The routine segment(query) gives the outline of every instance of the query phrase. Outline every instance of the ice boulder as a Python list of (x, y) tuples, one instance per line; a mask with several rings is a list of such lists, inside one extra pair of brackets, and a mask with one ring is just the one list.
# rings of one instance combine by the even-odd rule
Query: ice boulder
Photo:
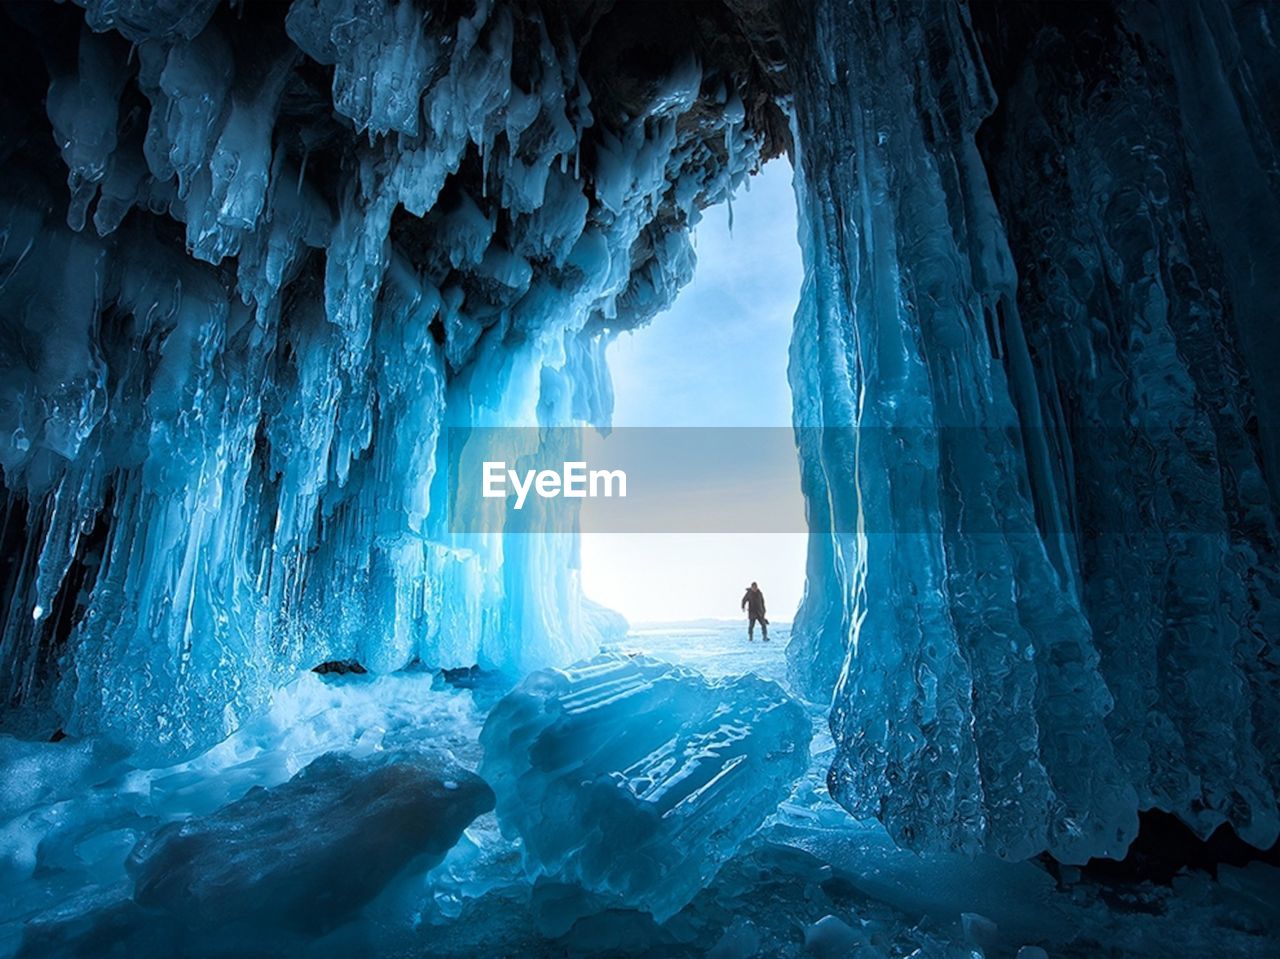
[(128, 863), (136, 881), (135, 899), (141, 906), (168, 911), (185, 926), (219, 928), (233, 920), (248, 927), (316, 935), (336, 927), (374, 897), (397, 872), (414, 860), (425, 869), (439, 862), (475, 817), (493, 808), (493, 793), (479, 778), (449, 760), (408, 752), (389, 752), (361, 758), (334, 752), (321, 756), (284, 784), (271, 789), (255, 787), (242, 798), (207, 816), (167, 825), (140, 841)]
[(498, 819), (504, 831), (522, 838), (526, 869), (535, 877), (534, 908), (544, 934), (566, 932), (578, 917), (600, 909), (624, 907), (648, 912), (661, 923), (676, 913), (706, 885), (742, 842), (774, 811), (807, 767), (810, 723), (803, 710), (777, 684), (751, 675), (709, 680), (692, 670), (641, 657), (610, 653), (572, 667), (535, 672), (496, 705), (480, 734), (485, 757), (480, 772), (496, 793)]

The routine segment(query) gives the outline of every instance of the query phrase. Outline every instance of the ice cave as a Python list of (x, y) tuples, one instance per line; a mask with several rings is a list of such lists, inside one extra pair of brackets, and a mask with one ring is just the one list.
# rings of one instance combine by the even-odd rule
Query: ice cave
[[(1280, 955), (1280, 1), (1249, 0), (3, 0), (0, 27), (0, 957), (915, 957), (921, 959)], [(803, 276), (787, 310), (785, 456), (803, 498), (802, 598), (766, 655), (734, 620), (734, 656), (699, 656), (686, 635), (646, 636), (590, 593), (580, 502), (520, 510), (481, 498), (465, 479), (499, 441), (510, 463), (575, 460), (616, 430), (609, 350), (668, 310), (696, 274), (700, 223), (739, 210), (766, 163), (791, 177)], [(672, 549), (668, 572), (693, 576), (698, 556)]]

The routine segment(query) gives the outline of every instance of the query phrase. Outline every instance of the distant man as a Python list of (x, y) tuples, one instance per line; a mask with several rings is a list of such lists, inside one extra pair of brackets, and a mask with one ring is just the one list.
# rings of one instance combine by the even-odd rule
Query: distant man
[(741, 602), (741, 608), (747, 611), (749, 619), (748, 635), (749, 641), (754, 641), (754, 625), (759, 621), (762, 631), (762, 641), (768, 641), (768, 621), (765, 617), (766, 608), (763, 594), (756, 582), (752, 582), (745, 592)]

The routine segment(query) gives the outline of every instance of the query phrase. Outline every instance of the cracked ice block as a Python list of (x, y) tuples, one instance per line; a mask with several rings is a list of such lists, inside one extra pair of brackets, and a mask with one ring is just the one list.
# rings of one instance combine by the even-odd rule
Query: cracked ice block
[(605, 654), (573, 667), (535, 672), (493, 709), (480, 738), (486, 754), (480, 773), (495, 790), (500, 825), (523, 839), (526, 869), (538, 878), (534, 899), (540, 925), (549, 935), (566, 931), (578, 917), (601, 908), (623, 907), (644, 910), (663, 922), (687, 904), (785, 797), (807, 766), (810, 723), (801, 707), (774, 683), (751, 675), (710, 681), (692, 670), (640, 657)]

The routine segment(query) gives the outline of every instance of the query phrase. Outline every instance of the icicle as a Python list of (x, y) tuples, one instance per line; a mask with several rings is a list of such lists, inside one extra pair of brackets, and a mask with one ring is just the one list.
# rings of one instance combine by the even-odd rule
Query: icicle
[(745, 121), (745, 108), (739, 95), (735, 91), (729, 97), (725, 107), (725, 146), (727, 157), (725, 172), (726, 183), (725, 194), (730, 235), (733, 228), (733, 209), (732, 202), (737, 158), (735, 153), (736, 145), (735, 136), (738, 129)]

